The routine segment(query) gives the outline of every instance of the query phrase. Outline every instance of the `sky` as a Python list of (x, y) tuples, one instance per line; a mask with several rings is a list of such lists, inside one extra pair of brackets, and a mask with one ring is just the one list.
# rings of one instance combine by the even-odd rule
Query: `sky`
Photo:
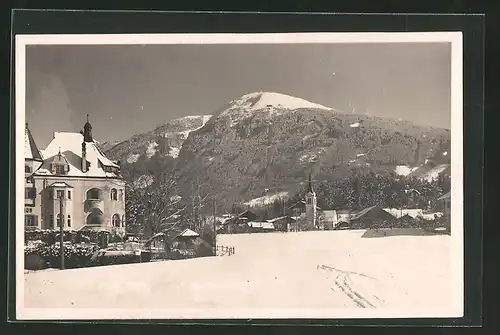
[(94, 138), (100, 142), (124, 140), (136, 134), (151, 130), (169, 120), (184, 116), (212, 114), (230, 101), (250, 92), (267, 91), (291, 95), (344, 111), (377, 116), (404, 119), (420, 124), (450, 128), (451, 78), (451, 43), (429, 43), (353, 44), (206, 45), (31, 45), (26, 48), (26, 120), (39, 147), (45, 148), (56, 131), (80, 132), (88, 115), (92, 125)]

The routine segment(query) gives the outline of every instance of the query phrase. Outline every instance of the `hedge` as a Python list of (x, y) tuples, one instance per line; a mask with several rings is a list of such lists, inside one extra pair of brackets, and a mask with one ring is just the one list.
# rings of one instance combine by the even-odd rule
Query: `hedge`
[[(94, 244), (78, 244), (64, 243), (64, 260), (65, 268), (75, 268), (89, 266), (92, 255), (96, 253), (100, 248)], [(48, 267), (60, 267), (61, 252), (60, 244), (58, 243), (51, 245), (42, 242), (37, 245), (29, 245), (25, 247), (25, 259), (28, 259), (28, 256), (32, 255), (36, 255), (42, 258), (46, 262)]]

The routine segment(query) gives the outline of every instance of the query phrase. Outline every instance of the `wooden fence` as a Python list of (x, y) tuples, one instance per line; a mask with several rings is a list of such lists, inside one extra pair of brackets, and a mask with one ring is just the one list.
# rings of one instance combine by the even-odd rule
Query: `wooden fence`
[(216, 251), (218, 251), (222, 253), (226, 253), (229, 257), (230, 256), (235, 254), (235, 249), (236, 248), (232, 247), (218, 245), (216, 247)]

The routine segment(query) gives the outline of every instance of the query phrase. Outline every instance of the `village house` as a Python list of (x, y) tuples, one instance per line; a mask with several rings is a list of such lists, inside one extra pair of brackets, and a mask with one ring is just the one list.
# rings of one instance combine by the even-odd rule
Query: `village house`
[(249, 230), (250, 233), (258, 233), (271, 232), (275, 231), (275, 228), (273, 222), (269, 222), (265, 221), (267, 222), (248, 222)]
[(446, 224), (446, 228), (450, 233), (451, 229), (451, 192), (448, 192), (437, 199), (442, 202), (443, 214)]
[(258, 216), (250, 210), (247, 210), (241, 213), (227, 218), (223, 223), (223, 228), (220, 229), (220, 233), (226, 233), (230, 234), (237, 233), (245, 233), (249, 232), (249, 227), (248, 223), (257, 220)]
[(370, 206), (372, 207), (365, 208), (357, 212), (350, 215), (350, 219), (349, 224), (350, 228), (359, 229), (364, 229), (369, 228), (375, 223), (385, 221), (394, 220), (395, 217), (381, 208), (374, 206)]
[[(36, 145), (27, 124), (25, 128), (25, 229), (59, 229), (60, 221), (63, 221), (63, 228), (69, 230), (81, 230), (114, 231), (121, 234), (125, 232), (125, 184), (120, 173), (120, 165), (108, 159), (101, 150), (92, 136), (92, 125), (87, 121), (82, 132), (78, 133), (62, 132), (55, 132), (52, 140), (44, 151), (40, 151)], [(62, 214), (60, 211), (62, 201)]]
[(349, 223), (351, 214), (352, 213), (348, 210), (338, 210), (336, 211), (337, 215), (337, 221), (340, 223)]
[(272, 219), (266, 220), (268, 222), (273, 224), (276, 231), (285, 232), (289, 231), (291, 225), (295, 224), (296, 220), (290, 216), (281, 216)]
[(337, 211), (335, 210), (323, 210), (320, 219), (320, 227), (324, 230), (332, 230), (336, 226), (338, 222)]

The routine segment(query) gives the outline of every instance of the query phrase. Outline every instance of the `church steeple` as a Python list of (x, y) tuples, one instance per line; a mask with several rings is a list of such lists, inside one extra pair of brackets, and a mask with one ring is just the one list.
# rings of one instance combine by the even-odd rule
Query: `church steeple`
[(93, 142), (92, 133), (92, 127), (90, 123), (89, 122), (89, 116), (87, 113), (87, 121), (84, 126), (83, 134), (84, 138), (84, 142)]
[(309, 173), (308, 185), (307, 192), (310, 193), (314, 193), (312, 185), (312, 180), (311, 173)]

